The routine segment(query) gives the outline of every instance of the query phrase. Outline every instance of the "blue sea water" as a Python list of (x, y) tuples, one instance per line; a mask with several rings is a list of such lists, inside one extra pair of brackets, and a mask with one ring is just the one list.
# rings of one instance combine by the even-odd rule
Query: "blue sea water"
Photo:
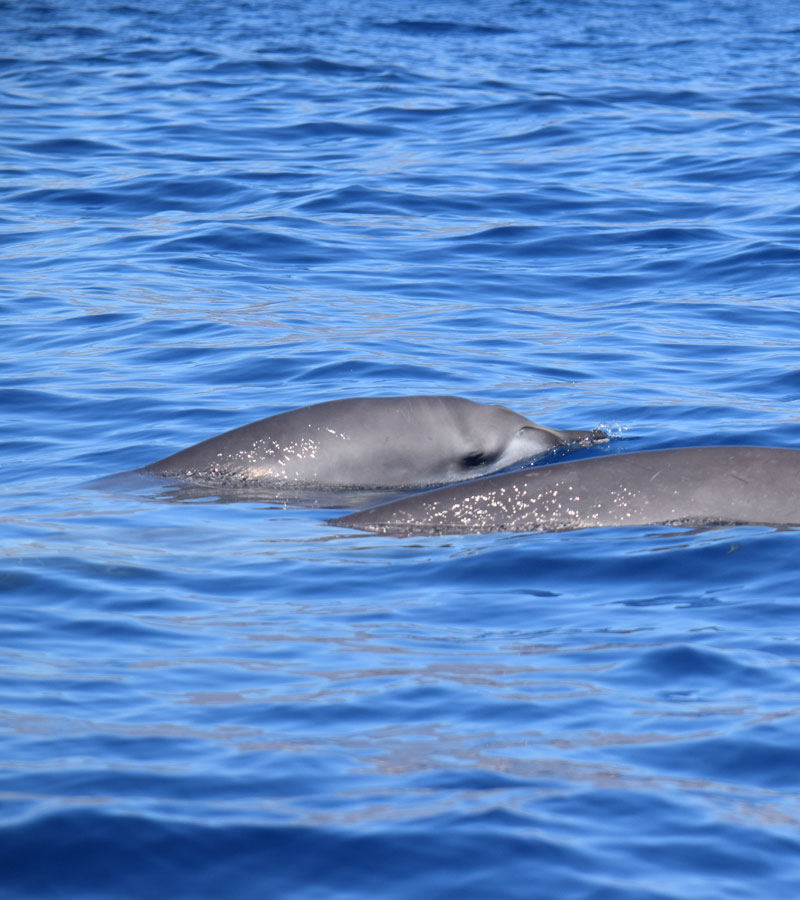
[(800, 7), (790, 2), (582, 0), (219, 2), (0, 2), (0, 306), (3, 425), (0, 554), (0, 895), (4, 898), (609, 898), (613, 900), (800, 897), (800, 608), (798, 534), (760, 527), (599, 529), (586, 532), (394, 539), (327, 527), (328, 510), (93, 489), (90, 479), (145, 464), (228, 428), (308, 403), (348, 396), (443, 393), (503, 404), (550, 426), (609, 429), (615, 440), (584, 455), (721, 442), (800, 447)]

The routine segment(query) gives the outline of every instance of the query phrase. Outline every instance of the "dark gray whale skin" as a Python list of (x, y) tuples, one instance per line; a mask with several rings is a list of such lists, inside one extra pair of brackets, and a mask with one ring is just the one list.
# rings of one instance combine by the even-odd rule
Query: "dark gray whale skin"
[(800, 450), (754, 447), (721, 446), (635, 452), (536, 467), (428, 491), (331, 520), (328, 524), (398, 536), (515, 531), (560, 531), (593, 527), (673, 525), (704, 527), (725, 524), (800, 525)]
[(464, 398), (444, 396), (411, 396), (338, 399), (275, 415), (221, 434), (139, 469), (135, 473), (173, 478), (196, 484), (307, 486), (324, 489), (415, 488), (453, 483), (491, 473), (570, 444), (586, 446), (609, 439), (603, 431), (561, 431), (541, 426), (502, 406), (484, 405)]

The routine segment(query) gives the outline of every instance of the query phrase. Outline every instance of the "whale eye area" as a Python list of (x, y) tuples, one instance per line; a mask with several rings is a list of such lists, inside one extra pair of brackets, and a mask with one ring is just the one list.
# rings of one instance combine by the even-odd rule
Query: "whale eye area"
[(473, 468), (490, 462), (497, 457), (478, 450), (476, 450), (464, 455), (461, 460), (461, 464), (466, 468)]

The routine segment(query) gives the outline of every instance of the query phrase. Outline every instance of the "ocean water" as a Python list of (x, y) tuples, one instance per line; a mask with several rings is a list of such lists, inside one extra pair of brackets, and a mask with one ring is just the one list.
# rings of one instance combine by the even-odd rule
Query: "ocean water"
[(0, 2), (0, 348), (2, 421), (0, 511), (0, 895), (4, 898), (597, 898), (797, 898), (800, 894), (800, 540), (796, 532), (740, 526), (699, 532), (664, 527), (396, 540), (328, 527), (329, 510), (92, 488), (91, 479), (145, 464), (228, 428), (309, 403), (349, 396), (443, 393), (503, 404), (555, 428), (606, 428), (615, 440), (584, 455), (717, 443), (800, 447), (800, 8), (794, 3), (611, 0), (444, 2), (81, 2)]

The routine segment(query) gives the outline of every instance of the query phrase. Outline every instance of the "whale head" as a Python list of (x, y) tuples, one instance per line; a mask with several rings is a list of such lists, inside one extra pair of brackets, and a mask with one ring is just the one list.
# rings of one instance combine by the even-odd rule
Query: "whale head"
[(444, 396), (352, 398), (329, 401), (272, 416), (223, 433), (142, 468), (139, 472), (199, 483), (302, 485), (316, 489), (398, 489), (436, 486), (476, 478), (543, 455), (568, 444), (588, 445), (608, 438), (601, 431), (560, 431), (537, 424), (505, 407), (483, 404), (463, 398)]

